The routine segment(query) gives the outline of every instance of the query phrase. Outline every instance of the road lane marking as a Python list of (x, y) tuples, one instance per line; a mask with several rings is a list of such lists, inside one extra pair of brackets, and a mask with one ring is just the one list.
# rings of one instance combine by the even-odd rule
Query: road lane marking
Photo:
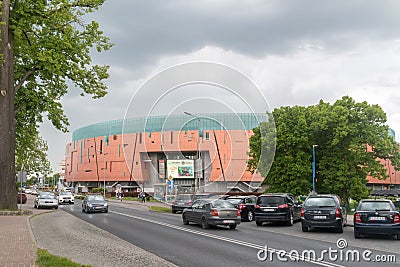
[[(226, 237), (220, 236), (213, 234), (185, 228), (184, 227), (178, 226), (163, 222), (127, 214), (114, 211), (109, 211), (109, 213), (113, 213), (119, 215), (139, 220), (148, 222), (159, 225), (178, 230), (190, 233), (207, 237), (227, 242), (259, 250), (263, 250), (267, 247), (259, 245), (239, 240)], [(336, 267), (343, 267), (345, 266), (329, 262), (321, 261), (317, 261), (310, 258), (299, 256), (295, 256), (291, 255), (287, 252), (282, 255), (289, 256), (297, 260), (297, 261), (301, 261), (313, 263), (317, 265), (323, 266)], [(282, 250), (268, 247), (267, 250), (270, 253), (281, 253)]]

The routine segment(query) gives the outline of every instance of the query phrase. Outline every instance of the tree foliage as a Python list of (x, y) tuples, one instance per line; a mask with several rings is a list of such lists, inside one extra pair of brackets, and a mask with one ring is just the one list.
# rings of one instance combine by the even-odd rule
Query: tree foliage
[[(4, 166), (15, 165), (15, 157), (19, 169), (23, 164), (28, 167), (28, 171), (43, 171), (49, 167), (46, 158), (46, 152), (47, 146), (44, 140), (40, 137), (38, 129), (43, 120), (43, 116), (47, 116), (48, 120), (59, 130), (67, 132), (69, 124), (68, 119), (65, 115), (60, 101), (70, 87), (81, 88), (81, 95), (88, 94), (95, 98), (103, 97), (107, 92), (105, 81), (108, 77), (108, 66), (100, 66), (92, 63), (91, 54), (93, 48), (98, 52), (108, 50), (112, 45), (99, 29), (98, 23), (94, 21), (88, 22), (84, 20), (86, 14), (96, 11), (106, 0), (3, 0), (1, 20), (4, 24), (1, 28), (2, 33), (0, 54), (5, 55), (1, 66), (0, 79), (7, 80), (6, 91), (13, 96), (0, 99), (1, 112), (6, 111), (0, 119), (1, 124), (7, 124), (10, 132), (14, 133), (13, 144), (3, 148), (6, 153), (11, 155), (0, 159), (0, 182), (5, 182), (14, 178), (15, 170), (13, 166), (12, 171)], [(0, 198), (0, 208), (7, 206), (16, 206), (15, 200), (11, 203), (11, 197)], [(0, 190), (9, 190), (1, 187)]]
[[(346, 200), (350, 197), (357, 200), (368, 196), (369, 192), (366, 185), (368, 175), (381, 179), (387, 178), (386, 170), (378, 159), (389, 159), (396, 168), (400, 166), (398, 146), (393, 138), (388, 135), (389, 128), (386, 124), (386, 113), (377, 105), (370, 105), (366, 102), (357, 103), (351, 98), (346, 96), (332, 104), (321, 101), (317, 105), (305, 107), (300, 106), (276, 108), (272, 113), (276, 124), (276, 152), (274, 162), (269, 172), (259, 168), (265, 178), (265, 183), (269, 185), (268, 190), (274, 192), (291, 192), (297, 194), (308, 194), (312, 187), (312, 145), (319, 145), (315, 148), (317, 163), (316, 189), (318, 193), (331, 193), (338, 194)], [(254, 129), (255, 134), (250, 141), (250, 154), (256, 161), (260, 151), (259, 139), (262, 139), (262, 134), (257, 134), (264, 125), (260, 125), (259, 128)], [(249, 161), (249, 169), (253, 171), (254, 162)]]

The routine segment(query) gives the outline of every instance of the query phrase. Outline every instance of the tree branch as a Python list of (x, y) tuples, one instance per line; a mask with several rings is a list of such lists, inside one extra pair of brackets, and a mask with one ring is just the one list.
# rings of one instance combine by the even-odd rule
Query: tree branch
[(36, 68), (32, 68), (32, 69), (25, 73), (25, 74), (19, 82), (15, 87), (15, 93), (17, 93), (20, 88), (21, 90), (21, 88), (23, 84), (30, 76), (34, 74), (37, 70)]

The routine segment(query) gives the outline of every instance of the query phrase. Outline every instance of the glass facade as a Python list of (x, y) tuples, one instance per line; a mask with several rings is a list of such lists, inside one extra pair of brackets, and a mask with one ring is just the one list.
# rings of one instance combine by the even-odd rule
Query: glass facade
[(190, 115), (186, 114), (174, 115), (167, 115), (143, 117), (125, 119), (102, 122), (86, 126), (76, 130), (73, 132), (72, 141), (76, 141), (99, 136), (106, 136), (124, 134), (146, 132), (184, 131), (191, 130), (200, 130), (201, 135), (204, 130), (251, 130), (259, 125), (260, 122), (264, 122), (268, 120), (267, 114), (259, 113), (209, 113), (205, 114), (196, 114)]

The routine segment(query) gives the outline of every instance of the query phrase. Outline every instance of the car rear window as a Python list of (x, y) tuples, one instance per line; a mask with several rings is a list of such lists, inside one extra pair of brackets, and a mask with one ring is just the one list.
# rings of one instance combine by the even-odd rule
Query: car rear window
[(266, 196), (264, 197), (260, 197), (258, 201), (259, 204), (265, 204), (276, 205), (285, 204), (285, 198), (280, 196)]
[(241, 201), (241, 199), (239, 198), (229, 198), (226, 200), (235, 205), (240, 203)]
[(306, 208), (307, 207), (335, 207), (336, 205), (336, 203), (334, 199), (329, 197), (314, 197), (306, 200), (304, 204)]
[(211, 203), (211, 207), (214, 208), (235, 208), (233, 204), (228, 201), (222, 200), (216, 200), (218, 201), (214, 201)]
[(364, 211), (368, 211), (385, 210), (391, 210), (393, 209), (390, 203), (388, 202), (376, 202), (371, 201), (369, 202), (364, 202), (360, 203), (358, 210)]
[(192, 196), (190, 195), (177, 195), (175, 200), (179, 201), (179, 200), (183, 201), (181, 200), (191, 200), (192, 198)]

